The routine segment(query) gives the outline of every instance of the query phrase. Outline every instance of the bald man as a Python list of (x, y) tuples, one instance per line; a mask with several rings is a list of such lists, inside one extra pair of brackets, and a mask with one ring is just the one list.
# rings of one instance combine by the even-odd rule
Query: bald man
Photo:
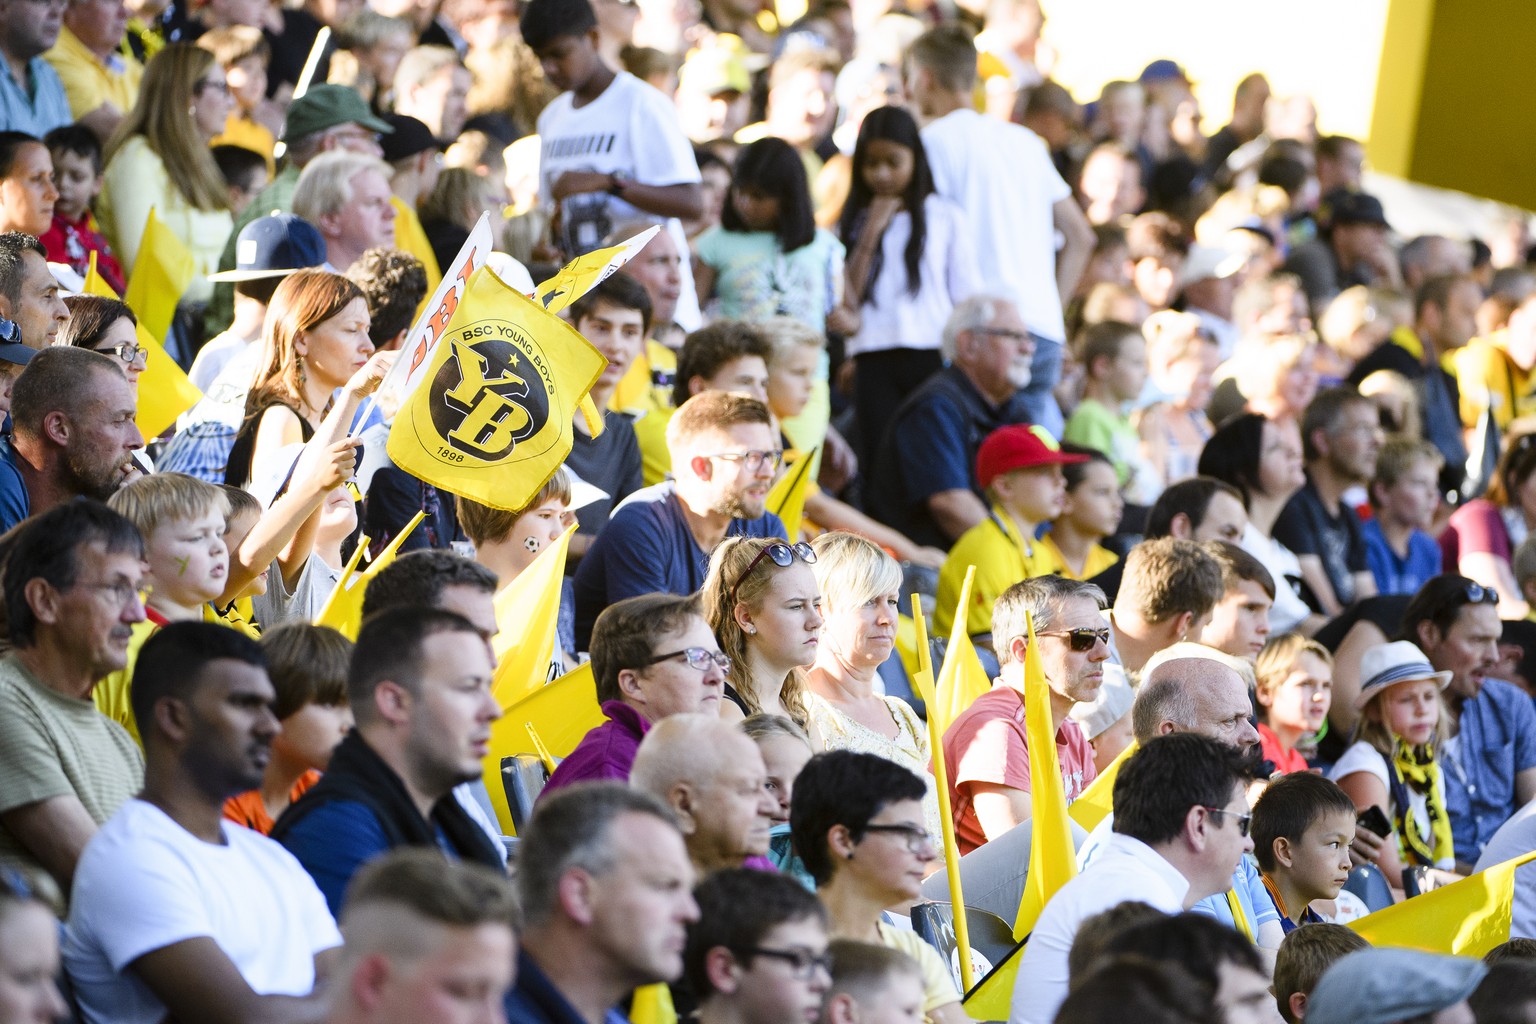
[(1179, 732), (1194, 732), (1250, 753), (1259, 743), (1259, 736), (1252, 722), (1253, 710), (1248, 684), (1236, 659), (1198, 643), (1181, 642), (1164, 649), (1147, 662), (1141, 686), (1132, 707), (1133, 733), (1138, 744), (1144, 744), (1156, 736)]
[(777, 805), (766, 789), (766, 769), (756, 744), (737, 727), (713, 715), (686, 713), (672, 715), (655, 724), (640, 744), (630, 776), (630, 786), (657, 797), (672, 809), (684, 834), (689, 857), (700, 876), (724, 867), (763, 866), (768, 849), (771, 818)]

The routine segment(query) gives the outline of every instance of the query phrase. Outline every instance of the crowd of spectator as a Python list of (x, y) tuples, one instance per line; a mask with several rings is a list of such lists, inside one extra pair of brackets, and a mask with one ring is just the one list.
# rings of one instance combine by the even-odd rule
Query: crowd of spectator
[[(1222, 116), (1204, 119), (1188, 72), (1168, 58), (1077, 97), (1054, 80), (1038, 0), (959, 5), (715, 0), (0, 0), (0, 960), (0, 1020), (590, 1023), (694, 1018), (703, 1024), (960, 1024), (970, 1018), (948, 946), (914, 923), (955, 877), (1003, 877), (996, 914), (1011, 927), (1037, 822), (1027, 690), (1043, 680), (1066, 802), (1112, 778), (1112, 812), (1072, 838), (1080, 874), (1049, 898), (1017, 960), (1010, 1024), (1515, 1021), (1536, 1008), (1536, 877), (1517, 875), (1511, 940), (1481, 961), (1368, 946), (1346, 923), (1536, 849), (1536, 256), (1523, 214), (1487, 236), (1402, 235), (1365, 184), (1362, 142), (1320, 132), (1313, 103), (1249, 74)], [(641, 250), (562, 314), (605, 359), (563, 465), (515, 510), (458, 497), (394, 464), (384, 446), (400, 397), (381, 389), (424, 305), (484, 217), (496, 275), (525, 293), (573, 259), (657, 228)], [(489, 791), (499, 651), (549, 637), (510, 637), (496, 598), (571, 531), (548, 678), (588, 665), (601, 718), (553, 767), (511, 837)], [(942, 652), (973, 650), (992, 686), (930, 731), (917, 677), (913, 593)], [(393, 537), (400, 554), (369, 575), (353, 637), (316, 623), (356, 558), (381, 556)], [(200, 393), (158, 437), (141, 432), (143, 410), (167, 401), (172, 362)], [(166, 295), (163, 236), (185, 249), (187, 287)], [(776, 500), (786, 473), (810, 481), (797, 501)]]

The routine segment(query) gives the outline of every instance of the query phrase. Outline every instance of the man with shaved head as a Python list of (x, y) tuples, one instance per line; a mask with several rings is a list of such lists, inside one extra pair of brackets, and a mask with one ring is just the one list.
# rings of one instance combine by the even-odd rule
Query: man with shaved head
[(766, 769), (756, 744), (735, 726), (711, 714), (686, 713), (669, 716), (654, 725), (639, 746), (629, 780), (632, 787), (655, 796), (671, 808), (683, 832), (690, 859), (701, 876), (720, 868), (748, 866), (751, 859), (761, 863), (768, 850), (769, 833), (776, 804), (766, 789)]

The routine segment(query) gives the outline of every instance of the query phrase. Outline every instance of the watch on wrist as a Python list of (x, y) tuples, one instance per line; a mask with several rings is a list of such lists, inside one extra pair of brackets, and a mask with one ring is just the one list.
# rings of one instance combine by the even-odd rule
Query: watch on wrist
[(609, 184), (606, 190), (608, 194), (618, 197), (622, 197), (624, 187), (627, 183), (627, 179), (621, 174), (615, 172), (608, 175), (609, 180)]

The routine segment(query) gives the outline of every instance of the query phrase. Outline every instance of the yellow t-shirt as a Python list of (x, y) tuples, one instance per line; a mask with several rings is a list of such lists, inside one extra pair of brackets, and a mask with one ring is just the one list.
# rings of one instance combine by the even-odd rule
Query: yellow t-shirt
[(1048, 534), (1037, 542), (1039, 546), (1046, 549), (1048, 556), (1060, 567), (1054, 571), (1065, 577), (1076, 580), (1087, 580), (1107, 569), (1118, 561), (1117, 555), (1097, 543), (1091, 547), (1087, 556), (1084, 568), (1080, 574), (1073, 571), (1055, 543)]
[(609, 406), (612, 410), (638, 416), (656, 410), (673, 408), (672, 380), (675, 376), (677, 363), (676, 353), (661, 343), (648, 339), (641, 355), (633, 361), (610, 398)]
[(1014, 520), (998, 505), (994, 505), (988, 518), (966, 532), (956, 541), (940, 571), (933, 630), (939, 635), (947, 636), (952, 628), (967, 568), (974, 564), (976, 573), (972, 583), (967, 623), (968, 633), (975, 635), (990, 632), (993, 603), (1008, 587), (1026, 578), (1065, 571), (1056, 548), (1022, 536)]
[(913, 958), (920, 967), (925, 990), (924, 1010), (927, 1015), (940, 1007), (959, 1002), (961, 998), (949, 969), (936, 949), (913, 931), (895, 928), (880, 922), (877, 926), (881, 944), (904, 953)]
[(1536, 414), (1536, 367), (1526, 371), (1519, 368), (1509, 356), (1505, 343), (1505, 331), (1498, 331), (1488, 337), (1473, 338), (1465, 347), (1452, 352), (1452, 371), (1457, 380), (1460, 393), (1460, 416), (1465, 427), (1474, 428), (1485, 409), (1491, 409), (1495, 421), (1502, 431), (1514, 418)]
[(633, 425), (642, 460), (642, 475), (644, 486), (650, 486), (662, 482), (671, 469), (670, 456), (666, 441), (666, 428), (675, 410), (671, 409), (652, 410), (635, 421)]
[(109, 102), (125, 115), (133, 108), (138, 98), (144, 67), (131, 56), (119, 53), (111, 54), (108, 64), (103, 64), (67, 27), (63, 27), (54, 46), (43, 55), (60, 78), (73, 116), (78, 119)]
[(237, 110), (228, 116), (223, 132), (212, 140), (211, 145), (230, 145), (240, 147), (259, 154), (265, 159), (269, 178), (276, 175), (274, 155), (276, 141), (272, 132), (263, 125), (242, 115)]
[(127, 649), (127, 661), (124, 669), (112, 673), (97, 683), (92, 692), (92, 700), (103, 715), (116, 721), (124, 727), (136, 744), (142, 747), (142, 742), (131, 707), (130, 696), (131, 680), (139, 651), (150, 636), (161, 628), (161, 623), (147, 618), (132, 626), (132, 632)]

